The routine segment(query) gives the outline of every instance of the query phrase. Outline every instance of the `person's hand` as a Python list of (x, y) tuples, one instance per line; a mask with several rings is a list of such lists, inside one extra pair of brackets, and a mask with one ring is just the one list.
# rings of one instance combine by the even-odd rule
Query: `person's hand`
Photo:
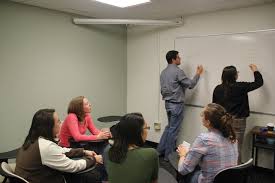
[(253, 72), (258, 71), (258, 69), (256, 65), (254, 64), (250, 64), (249, 66), (250, 68)]
[(101, 131), (100, 132), (97, 136), (97, 139), (108, 139), (110, 136), (110, 132), (106, 131), (105, 132)]
[(197, 75), (201, 75), (203, 73), (203, 69), (204, 70), (202, 65), (198, 65), (197, 68), (196, 73)]
[(113, 138), (112, 134), (113, 133), (109, 132), (109, 138)]
[(178, 155), (181, 157), (185, 157), (187, 153), (189, 150), (189, 149), (181, 144), (181, 146), (180, 144), (177, 148)]
[(84, 153), (86, 156), (93, 157), (97, 155), (94, 151), (84, 150)]
[(104, 132), (108, 132), (108, 138), (112, 138), (112, 135), (110, 131), (110, 128), (102, 128), (101, 131)]
[(102, 164), (103, 164), (103, 160), (102, 155), (95, 155), (94, 158), (95, 158), (97, 163)]

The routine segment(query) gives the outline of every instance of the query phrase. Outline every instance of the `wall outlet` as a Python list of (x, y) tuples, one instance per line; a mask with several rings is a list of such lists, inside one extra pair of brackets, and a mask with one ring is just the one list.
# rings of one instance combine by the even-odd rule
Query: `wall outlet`
[(157, 131), (161, 130), (161, 123), (159, 122), (155, 122), (154, 125), (154, 129)]

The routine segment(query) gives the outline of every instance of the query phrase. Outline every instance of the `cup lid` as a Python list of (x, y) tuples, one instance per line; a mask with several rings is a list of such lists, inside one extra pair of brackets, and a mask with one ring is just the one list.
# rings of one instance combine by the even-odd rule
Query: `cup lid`
[(267, 123), (267, 126), (270, 127), (274, 127), (274, 123)]

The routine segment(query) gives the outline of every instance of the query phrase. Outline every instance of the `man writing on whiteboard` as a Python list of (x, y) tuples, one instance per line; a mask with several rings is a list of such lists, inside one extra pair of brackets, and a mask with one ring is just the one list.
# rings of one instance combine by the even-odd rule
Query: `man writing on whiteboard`
[(187, 77), (183, 70), (182, 70), (177, 66), (181, 64), (181, 59), (179, 55), (178, 51), (172, 50), (166, 53), (166, 58), (168, 65), (161, 73), (160, 77), (161, 93), (163, 100), (165, 100), (165, 106), (167, 114), (168, 120), (168, 124), (165, 129), (160, 140), (160, 142), (157, 149), (160, 156), (164, 154), (164, 160), (168, 161), (168, 155), (175, 150), (177, 137), (181, 123), (183, 120), (184, 101), (185, 95), (185, 91), (187, 88), (191, 89), (195, 87), (203, 71), (203, 68), (200, 64), (197, 68), (195, 76), (191, 79)]

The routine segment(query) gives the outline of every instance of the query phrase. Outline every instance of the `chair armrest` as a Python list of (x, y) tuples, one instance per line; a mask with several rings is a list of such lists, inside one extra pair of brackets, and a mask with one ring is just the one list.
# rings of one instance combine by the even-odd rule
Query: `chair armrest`
[(6, 162), (9, 160), (7, 159), (12, 159), (16, 158), (17, 152), (18, 152), (20, 148), (19, 148), (9, 151), (1, 153), (0, 154), (0, 163), (2, 162)]
[(96, 140), (82, 141), (75, 141), (74, 139), (70, 138), (69, 140), (70, 144), (70, 147), (73, 148), (82, 148), (87, 149), (85, 148), (90, 149), (86, 147), (90, 146), (95, 146), (106, 143), (109, 140), (107, 139), (100, 139)]

